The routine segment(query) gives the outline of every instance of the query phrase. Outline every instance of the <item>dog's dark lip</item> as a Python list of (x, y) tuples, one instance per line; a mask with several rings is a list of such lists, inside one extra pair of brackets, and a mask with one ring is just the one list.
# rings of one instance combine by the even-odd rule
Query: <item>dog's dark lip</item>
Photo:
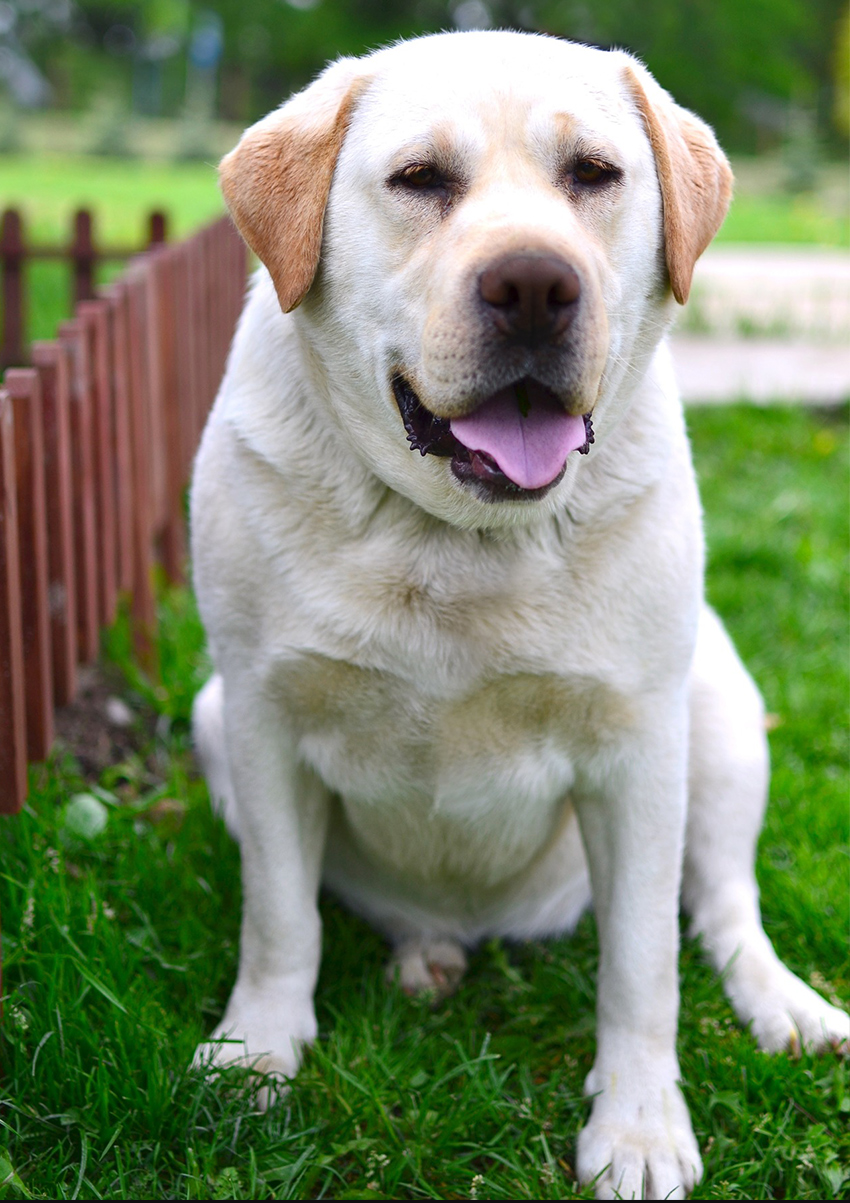
[(393, 390), (402, 418), (411, 450), (419, 451), (421, 456), (428, 454), (440, 456), (453, 456), (461, 446), (451, 433), (449, 422), (431, 413), (420, 401), (415, 392), (402, 375), (395, 375), (392, 380)]
[[(490, 501), (506, 500), (533, 501), (543, 497), (560, 482), (566, 470), (566, 463), (556, 478), (543, 487), (536, 489), (525, 489), (511, 481), (500, 469), (492, 457), (483, 452), (471, 451), (457, 440), (451, 431), (449, 421), (432, 413), (424, 406), (408, 381), (400, 373), (392, 376), (392, 387), (411, 449), (424, 456), (429, 454), (442, 457), (451, 457), (451, 470), (456, 479), (463, 485), (475, 487), (482, 499)], [(585, 444), (577, 450), (581, 454), (587, 454), (594, 439), (591, 414), (583, 415), (587, 437)]]

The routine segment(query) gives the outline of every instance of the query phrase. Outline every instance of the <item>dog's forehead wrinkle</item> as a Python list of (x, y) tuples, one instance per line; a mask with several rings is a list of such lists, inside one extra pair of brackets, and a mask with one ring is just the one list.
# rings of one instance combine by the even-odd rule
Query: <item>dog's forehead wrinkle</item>
[(357, 160), (364, 170), (381, 179), (413, 162), (433, 162), (460, 175), (494, 174), (500, 164), (516, 171), (520, 164), (536, 165), (550, 173), (559, 158), (575, 155), (601, 156), (616, 163), (634, 159), (614, 120), (579, 118), (552, 103), (533, 108), (509, 103), (480, 105), (474, 97), (436, 119), (399, 106), (389, 120), (385, 114), (381, 139), (374, 138), (374, 126), (364, 112), (362, 133), (355, 119), (343, 158)]
[(372, 150), (429, 138), (432, 128), (445, 143), (446, 132), (472, 149), (518, 141), (533, 145), (544, 132), (549, 142), (574, 125), (591, 138), (595, 132), (610, 142), (625, 120), (629, 126), (639, 121), (627, 97), (618, 56), (559, 41), (550, 46), (546, 39), (503, 33), (494, 36), (461, 38), (462, 46), (438, 44), (441, 35), (403, 44), (365, 60), (374, 76), (356, 109), (349, 137), (355, 137), (358, 130), (368, 129)]

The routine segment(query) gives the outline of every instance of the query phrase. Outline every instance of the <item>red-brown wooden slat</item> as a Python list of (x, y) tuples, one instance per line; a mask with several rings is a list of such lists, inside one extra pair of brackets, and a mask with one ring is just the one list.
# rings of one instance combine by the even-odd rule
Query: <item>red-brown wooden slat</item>
[(47, 757), (53, 740), (53, 692), (48, 581), (48, 566), (42, 401), (39, 376), (35, 369), (9, 369), (3, 384), (13, 402), (16, 457), (16, 479), (26, 706), (27, 750), (29, 760), (41, 761)]
[(59, 324), (59, 339), (69, 350), (71, 358), (71, 428), (74, 531), (74, 552), (78, 637), (78, 654), (81, 661), (89, 662), (97, 657), (99, 646), (99, 628), (96, 494), (92, 410), (92, 395), (87, 335), (82, 323), (75, 319)]
[(160, 299), (153, 265), (158, 252), (154, 250), (139, 256), (133, 274), (138, 280), (144, 304), (144, 338), (145, 380), (144, 399), (148, 425), (149, 451), (150, 504), (153, 509), (154, 533), (159, 536), (168, 521), (168, 480), (164, 410), (165, 404), (162, 389), (164, 370), (162, 363), (162, 345), (159, 337), (160, 325)]
[(18, 536), (13, 407), (11, 399), (4, 390), (0, 390), (0, 813), (9, 814), (17, 812), (25, 801), (27, 786), (26, 709), (19, 567), (20, 559)]
[(52, 672), (55, 706), (62, 706), (71, 701), (76, 693), (77, 635), (74, 557), (70, 381), (71, 367), (68, 349), (57, 342), (35, 342), (32, 347), (32, 357), (41, 382), (48, 563), (48, 592), (51, 632)]
[(164, 438), (167, 498), (167, 513), (162, 535), (163, 566), (170, 582), (185, 581), (186, 552), (186, 537), (183, 507), (183, 490), (185, 482), (179, 409), (177, 357), (179, 353), (175, 320), (176, 302), (173, 275), (174, 253), (173, 248), (163, 248), (153, 257), (150, 266), (153, 288), (156, 295), (156, 335), (160, 350), (159, 364), (161, 388), (160, 399)]
[(98, 533), (98, 607), (101, 625), (109, 625), (115, 618), (117, 593), (116, 542), (116, 515), (112, 381), (111, 374), (110, 318), (108, 302), (102, 299), (82, 301), (77, 307), (76, 315), (85, 330), (91, 376), (92, 424)]
[(69, 249), (69, 255), (73, 264), (73, 301), (75, 305), (94, 296), (94, 272), (97, 255), (94, 244), (93, 227), (93, 216), (88, 209), (80, 209), (74, 214), (72, 243)]
[(201, 278), (201, 315), (203, 386), (200, 430), (204, 427), (212, 400), (214, 372), (214, 337), (212, 319), (212, 292), (214, 283), (211, 277), (210, 232), (208, 228), (200, 232), (199, 242)]
[(190, 378), (191, 390), (189, 401), (191, 416), (192, 442), (197, 445), (202, 427), (202, 405), (203, 383), (202, 351), (203, 341), (202, 335), (200, 254), (197, 239), (193, 238), (186, 243), (186, 264), (189, 322), (187, 351), (187, 358), (191, 368)]
[(194, 453), (196, 441), (194, 431), (192, 400), (192, 376), (194, 369), (192, 358), (190, 295), (187, 248), (185, 244), (176, 244), (173, 251), (172, 264), (172, 284), (174, 292), (174, 309), (176, 361), (175, 387), (180, 436), (180, 458), (182, 481), (187, 481)]
[(23, 273), (25, 250), (22, 220), (19, 213), (13, 209), (7, 209), (0, 220), (0, 273), (2, 277), (2, 312), (3, 316), (2, 337), (0, 344), (0, 369), (16, 364), (23, 363), (25, 351), (25, 286)]
[(211, 317), (212, 313), (211, 298), (213, 283), (211, 279), (211, 266), (209, 250), (210, 232), (208, 228), (199, 232), (198, 241), (201, 294), (200, 299), (200, 330), (202, 344), (200, 348), (202, 373), (202, 385), (200, 429), (203, 429), (211, 403), (213, 372), (214, 343)]
[(127, 286), (121, 281), (106, 287), (101, 291), (109, 309), (111, 391), (113, 406), (112, 416), (115, 501), (116, 557), (117, 582), (119, 590), (129, 592), (133, 584), (133, 485), (130, 416), (130, 392), (127, 331)]
[(160, 211), (154, 211), (149, 214), (148, 223), (148, 246), (156, 246), (167, 242), (168, 232), (168, 222), (166, 214)]
[(126, 326), (130, 390), (131, 448), (133, 471), (133, 557), (134, 561), (132, 607), (134, 642), (137, 656), (148, 671), (155, 672), (155, 648), (156, 614), (153, 576), (154, 566), (153, 541), (155, 525), (150, 475), (152, 448), (149, 429), (148, 380), (150, 361), (147, 352), (148, 321), (147, 282), (140, 270), (131, 270), (126, 281), (128, 320)]

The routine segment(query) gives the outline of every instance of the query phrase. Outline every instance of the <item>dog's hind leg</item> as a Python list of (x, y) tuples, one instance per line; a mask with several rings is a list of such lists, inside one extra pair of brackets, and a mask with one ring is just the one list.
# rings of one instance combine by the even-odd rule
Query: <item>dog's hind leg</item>
[(196, 755), (207, 783), (213, 811), (223, 819), (231, 835), (238, 841), (240, 836), (238, 811), (226, 751), (224, 720), (224, 703), (223, 680), (220, 674), (214, 674), (196, 696), (193, 704), (192, 717), (193, 738)]
[(410, 995), (433, 994), (436, 1000), (447, 997), (456, 990), (467, 967), (467, 958), (461, 945), (454, 940), (443, 938), (413, 937), (401, 941), (395, 945), (392, 957), (387, 967), (387, 980), (392, 983), (397, 980), (403, 991)]
[(756, 845), (764, 814), (768, 782), (768, 755), (762, 700), (717, 616), (706, 607), (701, 617), (691, 685), (691, 728), (688, 814), (682, 895), (683, 905), (691, 917), (691, 934), (700, 936), (713, 965), (722, 974), (726, 992), (742, 1023), (750, 1023), (760, 1046), (768, 1051), (834, 1048), (848, 1049), (850, 1019), (788, 970), (778, 958), (762, 926), (754, 868)]

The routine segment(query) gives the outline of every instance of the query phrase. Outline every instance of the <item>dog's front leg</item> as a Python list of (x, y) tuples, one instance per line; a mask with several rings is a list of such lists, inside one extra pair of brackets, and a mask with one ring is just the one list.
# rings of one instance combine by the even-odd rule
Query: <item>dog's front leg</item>
[(701, 1163), (688, 1112), (678, 1084), (679, 1071), (675, 1048), (678, 1012), (678, 906), (686, 799), (686, 723), (684, 703), (655, 709), (653, 728), (617, 751), (600, 758), (577, 793), (576, 803), (590, 868), (600, 947), (597, 1002), (597, 1054), (585, 1090), (595, 1096), (590, 1120), (579, 1136), (577, 1170), (582, 1183), (594, 1181), (598, 1198), (682, 1198), (701, 1176)]
[(328, 794), (318, 777), (296, 760), (293, 737), (280, 707), (262, 687), (256, 687), (247, 676), (225, 679), (224, 706), (227, 760), (238, 817), (242, 863), (243, 907), (238, 977), (224, 1015), (209, 1041), (199, 1046), (195, 1063), (217, 1067), (235, 1063), (290, 1077), (297, 1071), (303, 1046), (313, 1041), (317, 1032), (313, 999), (320, 958), (321, 928), (317, 900), (328, 813)]

